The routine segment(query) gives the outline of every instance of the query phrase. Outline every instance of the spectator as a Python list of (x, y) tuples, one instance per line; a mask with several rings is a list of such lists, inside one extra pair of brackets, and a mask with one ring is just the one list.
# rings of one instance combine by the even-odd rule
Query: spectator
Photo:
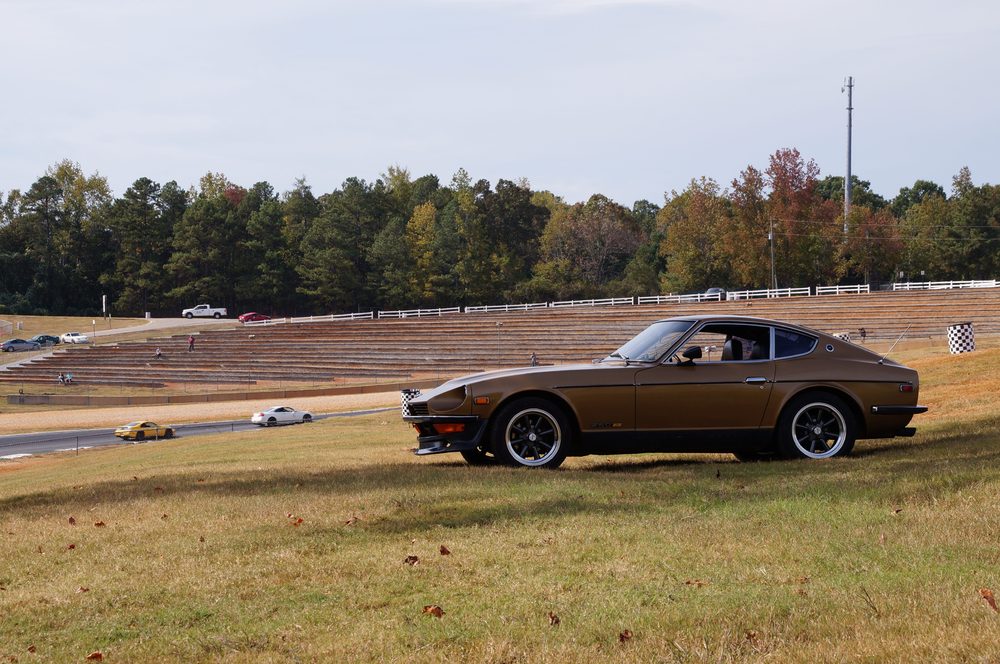
[(57, 377), (58, 384), (63, 385), (67, 382), (66, 381), (64, 374), (60, 372)]
[(188, 340), (188, 352), (193, 352), (195, 343), (195, 339), (193, 335), (189, 335)]
[(529, 357), (530, 366), (534, 367), (538, 365), (538, 361), (536, 353), (532, 352)]
[(72, 384), (73, 382), (73, 377), (72, 373), (68, 372), (66, 372), (65, 377), (65, 384)]
[(162, 359), (162, 352), (159, 346), (155, 350), (154, 355), (154, 359), (158, 360)]
[(859, 328), (859, 335), (863, 344), (865, 342), (867, 334), (866, 328), (863, 327)]

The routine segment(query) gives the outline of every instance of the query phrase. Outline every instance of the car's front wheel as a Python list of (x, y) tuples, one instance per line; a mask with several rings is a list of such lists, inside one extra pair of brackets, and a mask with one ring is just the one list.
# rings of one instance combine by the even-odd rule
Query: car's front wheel
[(796, 397), (786, 407), (779, 421), (778, 436), (779, 449), (784, 456), (791, 458), (825, 459), (849, 454), (853, 448), (858, 430), (854, 415), (849, 406), (840, 398), (834, 395), (813, 393)]
[(564, 461), (571, 443), (572, 430), (569, 420), (561, 409), (549, 401), (538, 398), (522, 398), (514, 401), (501, 408), (494, 418), (491, 434), (491, 450), (498, 461), (508, 465), (531, 467), (556, 468)]
[(138, 431), (135, 436), (135, 440), (139, 441), (144, 440), (146, 434), (142, 431)]

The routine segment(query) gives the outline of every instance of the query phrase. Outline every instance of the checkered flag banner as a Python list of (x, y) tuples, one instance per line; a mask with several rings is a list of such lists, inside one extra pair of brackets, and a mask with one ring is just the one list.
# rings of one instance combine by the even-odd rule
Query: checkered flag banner
[(409, 403), (413, 399), (421, 394), (420, 389), (411, 388), (401, 389), (401, 405), (402, 415), (405, 417), (410, 415)]
[(958, 354), (975, 351), (975, 336), (972, 322), (968, 322), (948, 326), (947, 331), (949, 350), (951, 354)]
[(851, 334), (848, 332), (844, 332), (840, 333), (836, 333), (831, 335), (838, 339), (849, 342), (851, 341)]

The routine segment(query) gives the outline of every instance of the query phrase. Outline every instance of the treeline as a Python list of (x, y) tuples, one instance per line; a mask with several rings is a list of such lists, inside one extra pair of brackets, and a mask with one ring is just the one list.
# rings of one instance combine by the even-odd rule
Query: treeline
[(867, 181), (852, 179), (853, 207), (844, 233), (842, 177), (819, 177), (819, 168), (792, 148), (774, 152), (765, 171), (748, 166), (727, 188), (708, 178), (694, 179), (684, 191), (666, 194), (662, 205), (641, 199), (628, 208), (598, 193), (584, 203), (569, 204), (549, 191), (533, 191), (526, 181), (475, 181), (462, 169), (445, 185), (434, 174), (416, 178), (397, 166), (372, 183), (350, 177), (337, 190), (317, 196), (303, 179), (281, 195), (265, 181), (246, 188), (210, 172), (195, 189), (139, 178), (119, 198), (113, 195), (105, 179), (68, 160), (54, 165), (26, 191), (0, 192), (0, 312), (46, 314), (96, 314), (105, 293), (113, 315), (177, 315), (180, 308), (200, 302), (279, 315), (534, 301), (698, 291), (715, 285), (733, 289), (882, 282), (900, 278), (919, 281), (997, 277), (1000, 272), (1000, 185), (975, 185), (967, 168), (955, 175), (949, 194), (938, 184), (920, 179), (889, 200), (872, 191)]

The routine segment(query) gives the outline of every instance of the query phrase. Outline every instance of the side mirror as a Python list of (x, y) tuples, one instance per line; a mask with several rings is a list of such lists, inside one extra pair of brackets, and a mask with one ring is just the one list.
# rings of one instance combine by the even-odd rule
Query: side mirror
[(702, 356), (702, 350), (701, 346), (691, 346), (686, 349), (682, 352), (682, 356), (686, 359), (690, 361), (691, 360), (700, 359)]

